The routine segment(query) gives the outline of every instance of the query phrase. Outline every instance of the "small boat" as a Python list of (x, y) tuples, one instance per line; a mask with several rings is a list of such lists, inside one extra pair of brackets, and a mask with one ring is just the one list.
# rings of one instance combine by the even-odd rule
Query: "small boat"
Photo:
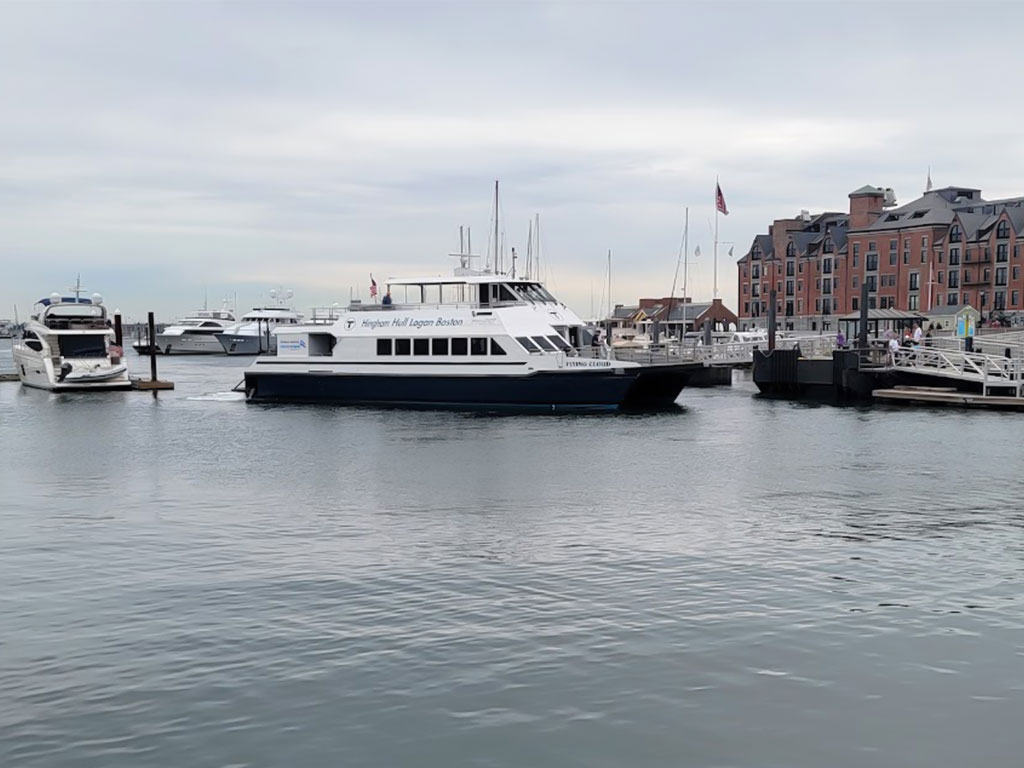
[(122, 358), (122, 350), (114, 345), (114, 332), (101, 296), (97, 294), (85, 298), (79, 281), (73, 289), (74, 296), (66, 296), (56, 293), (37, 302), (38, 310), (25, 325), (21, 338), (13, 346), (13, 359), (21, 382), (26, 386), (54, 391), (103, 389), (129, 389), (131, 385), (127, 366)]
[(277, 301), (273, 306), (258, 307), (242, 316), (241, 321), (227, 328), (215, 337), (224, 352), (230, 355), (256, 355), (265, 353), (274, 354), (276, 349), (272, 342), (272, 333), (278, 328), (298, 325), (302, 323), (303, 315), (288, 307), (286, 301), (292, 297), (292, 291), (270, 290), (270, 297)]
[(169, 326), (160, 333), (156, 334), (156, 349), (152, 350), (152, 346), (147, 339), (138, 339), (132, 346), (138, 354), (150, 354), (154, 350), (157, 354), (174, 355), (191, 354), (223, 354), (224, 350), (219, 342), (217, 337), (236, 322), (234, 315), (225, 302), (219, 310), (201, 309)]

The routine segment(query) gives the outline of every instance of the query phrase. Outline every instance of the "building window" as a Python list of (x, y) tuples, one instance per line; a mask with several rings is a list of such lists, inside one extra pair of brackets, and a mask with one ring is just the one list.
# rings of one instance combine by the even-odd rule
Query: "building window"
[(875, 252), (877, 251), (877, 245), (876, 241), (869, 241), (868, 246), (868, 251)]
[(928, 247), (928, 237), (926, 236), (922, 236), (921, 241), (921, 247), (922, 251), (925, 251)]
[(916, 293), (908, 297), (908, 308), (910, 311), (914, 311), (918, 310), (919, 306), (919, 297)]
[(866, 259), (866, 267), (867, 271), (877, 271), (878, 267), (878, 253), (868, 253)]
[(957, 247), (951, 247), (949, 250), (949, 263), (951, 266), (960, 264), (960, 249)]
[(958, 288), (960, 283), (959, 282), (959, 272), (954, 270), (950, 270), (948, 276), (948, 288)]
[(852, 288), (854, 289), (858, 288), (858, 278), (857, 276), (853, 276), (852, 281)]
[(743, 285), (743, 289), (742, 291), (744, 295), (747, 295), (748, 293), (748, 286), (745, 282)]
[(947, 306), (956, 306), (958, 302), (958, 293), (949, 293), (947, 296)]
[(794, 280), (786, 280), (786, 296), (794, 296)]
[(895, 253), (898, 248), (898, 239), (891, 239), (889, 245), (889, 249), (890, 253)]
[(824, 240), (823, 247), (823, 253), (833, 253), (834, 249), (832, 238), (828, 237)]
[(797, 284), (797, 291), (802, 293), (803, 291), (803, 281), (798, 279)]
[(994, 301), (993, 308), (994, 310), (1001, 311), (1006, 309), (1005, 292), (1003, 291), (998, 291), (994, 293), (993, 299)]
[(966, 305), (970, 303), (970, 299), (969, 294), (965, 292), (962, 296), (962, 303)]
[(971, 273), (969, 269), (964, 269), (963, 274), (963, 281), (965, 285), (970, 284), (971, 280)]
[(853, 297), (852, 300), (852, 310), (855, 311), (859, 310), (859, 298), (857, 297)]
[(1020, 309), (1019, 295), (1019, 291), (1014, 290), (1011, 294), (1012, 308), (1016, 309)]
[(865, 283), (867, 284), (869, 292), (873, 292), (877, 291), (878, 284), (877, 281), (877, 276), (873, 275), (865, 276)]
[(1019, 244), (1015, 244), (1013, 250), (1013, 257), (1015, 260), (1019, 258), (1020, 254), (1020, 248)]
[(1000, 220), (997, 225), (996, 232), (996, 237), (1000, 239), (1004, 239), (1009, 237), (1009, 231), (1008, 222), (1005, 220)]
[(790, 257), (794, 257), (796, 252), (794, 243), (792, 241), (788, 241), (786, 249), (786, 256), (792, 258)]
[(910, 279), (909, 290), (916, 291), (920, 289), (919, 280), (919, 273), (914, 272), (910, 274)]
[(744, 301), (743, 309), (743, 313), (746, 317), (750, 315), (750, 305), (749, 301), (745, 302)]
[(822, 269), (823, 273), (828, 274), (832, 273), (832, 258), (827, 258), (822, 260)]
[(937, 262), (940, 264), (944, 263), (944, 256), (942, 251), (941, 250), (936, 253), (937, 258)]
[(996, 269), (995, 278), (995, 284), (998, 286), (1003, 286), (1007, 285), (1007, 271), (1006, 267), (1000, 267)]
[(859, 257), (857, 254), (854, 254), (852, 260), (852, 265), (853, 269), (858, 267)]
[(905, 265), (909, 264), (910, 256), (910, 251), (906, 249), (903, 253), (903, 264)]
[(1020, 267), (1015, 265), (1012, 269), (1012, 275), (1014, 280), (1015, 280), (1019, 279), (1020, 275)]
[(988, 296), (987, 292), (980, 292), (980, 307), (983, 308), (987, 306), (988, 300), (987, 302)]
[(821, 310), (821, 299), (819, 298), (815, 300), (815, 312), (820, 314)]
[(754, 264), (752, 268), (752, 279), (760, 279), (760, 269), (759, 265)]
[(948, 239), (952, 242), (960, 242), (962, 238), (962, 230), (958, 224), (955, 223), (951, 225)]
[(794, 261), (787, 261), (786, 266), (786, 276), (791, 278), (794, 274)]
[(1004, 262), (1008, 261), (1008, 247), (1006, 243), (999, 243), (996, 248), (996, 262)]
[(860, 254), (860, 243), (858, 242), (854, 242), (853, 245), (853, 255), (856, 259)]
[(827, 295), (831, 295), (832, 289), (832, 282), (830, 278), (824, 278), (822, 285), (822, 293)]
[(941, 285), (942, 283), (943, 285), (944, 277), (944, 272), (940, 270), (937, 274), (937, 283)]

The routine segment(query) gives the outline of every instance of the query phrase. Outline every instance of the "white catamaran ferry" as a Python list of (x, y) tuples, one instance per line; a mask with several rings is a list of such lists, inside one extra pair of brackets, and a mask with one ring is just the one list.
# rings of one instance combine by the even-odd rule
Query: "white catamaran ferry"
[(258, 358), (245, 372), (244, 388), (249, 402), (322, 402), (373, 406), (564, 411), (660, 408), (672, 404), (698, 365), (666, 360), (619, 359), (604, 346), (595, 345), (581, 318), (547, 291), (540, 282), (467, 269), (464, 263), (453, 276), (385, 280), (391, 304), (351, 305), (330, 325), (304, 325), (274, 329), (277, 356)]

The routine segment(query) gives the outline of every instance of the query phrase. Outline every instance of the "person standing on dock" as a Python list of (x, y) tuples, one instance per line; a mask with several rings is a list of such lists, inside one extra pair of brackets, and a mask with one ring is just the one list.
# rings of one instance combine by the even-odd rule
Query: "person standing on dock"
[(900, 348), (900, 344), (896, 336), (894, 334), (889, 340), (888, 345), (890, 356), (890, 362), (892, 366), (895, 366), (897, 353)]
[(922, 329), (918, 323), (914, 323), (913, 330), (913, 340), (915, 345), (919, 346), (921, 342), (923, 333)]
[(842, 330), (839, 330), (836, 337), (836, 343), (838, 349), (844, 349), (846, 345), (846, 338)]

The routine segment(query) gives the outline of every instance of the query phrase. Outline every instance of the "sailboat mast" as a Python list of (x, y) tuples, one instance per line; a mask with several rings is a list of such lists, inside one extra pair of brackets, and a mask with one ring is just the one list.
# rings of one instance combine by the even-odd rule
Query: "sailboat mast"
[(609, 248), (607, 258), (608, 284), (608, 315), (609, 323), (611, 322), (612, 314), (612, 252)]
[(688, 281), (688, 256), (689, 252), (688, 243), (688, 208), (686, 206), (684, 220), (684, 256), (683, 279), (683, 299), (682, 328), (680, 339), (681, 341), (686, 331), (686, 305)]
[(535, 250), (536, 272), (536, 281), (542, 281), (540, 258), (541, 246), (540, 236), (539, 213), (535, 213), (535, 217), (534, 230), (536, 243)]
[(495, 180), (495, 187), (494, 216), (494, 237), (495, 259), (495, 273), (500, 275), (501, 269), (500, 261), (499, 238), (499, 181)]

